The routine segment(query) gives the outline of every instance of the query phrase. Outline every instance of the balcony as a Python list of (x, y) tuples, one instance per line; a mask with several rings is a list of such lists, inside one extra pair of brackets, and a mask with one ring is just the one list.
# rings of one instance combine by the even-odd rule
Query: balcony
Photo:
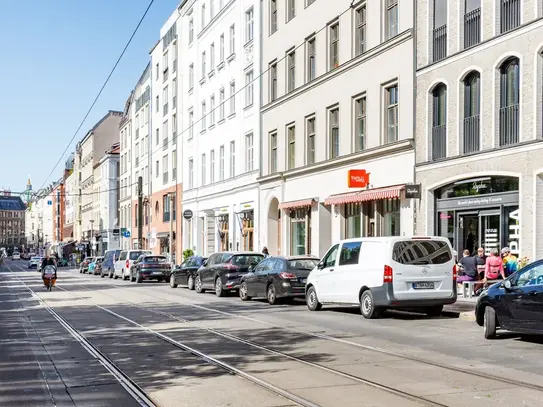
[(481, 7), (470, 12), (465, 14), (464, 19), (464, 48), (466, 49), (480, 43), (481, 39)]
[(475, 115), (470, 117), (465, 117), (463, 125), (463, 153), (467, 154), (481, 150), (480, 149), (480, 115)]
[(432, 160), (442, 159), (446, 157), (446, 140), (447, 142), (446, 134), (446, 125), (445, 124), (441, 125), (437, 125), (432, 128)]
[(447, 55), (447, 26), (446, 24), (442, 26), (433, 30), (433, 61), (435, 62), (445, 58)]
[(504, 33), (520, 26), (520, 8), (521, 0), (500, 0), (500, 23), (501, 33)]
[(499, 138), (500, 146), (505, 146), (515, 144), (519, 142), (519, 104), (513, 104), (508, 106), (500, 108), (499, 115), (500, 113), (500, 121)]

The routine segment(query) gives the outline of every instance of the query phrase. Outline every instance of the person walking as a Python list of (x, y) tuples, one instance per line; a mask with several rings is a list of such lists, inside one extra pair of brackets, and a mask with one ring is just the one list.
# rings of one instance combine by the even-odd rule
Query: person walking
[(262, 252), (266, 258), (269, 257), (270, 257), (269, 252), (267, 248), (268, 247), (264, 247), (262, 251)]

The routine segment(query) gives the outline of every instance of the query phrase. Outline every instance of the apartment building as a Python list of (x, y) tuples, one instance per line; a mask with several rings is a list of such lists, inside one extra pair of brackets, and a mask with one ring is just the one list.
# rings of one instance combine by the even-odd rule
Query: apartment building
[(131, 154), (132, 152), (132, 120), (134, 91), (132, 91), (125, 103), (123, 114), (119, 127), (120, 157), (119, 159), (120, 167), (119, 201), (121, 237), (120, 245), (121, 249), (129, 249), (137, 246), (137, 234), (133, 237), (132, 222), (132, 200), (135, 199), (133, 183)]
[[(178, 57), (178, 36), (179, 14), (177, 8), (162, 28), (160, 32), (160, 39), (151, 51), (151, 129), (149, 149), (150, 158), (148, 174), (150, 178), (150, 189), (145, 199), (144, 218), (147, 225), (146, 236), (149, 240), (149, 249), (158, 254), (170, 254), (170, 243), (172, 240), (173, 255), (181, 252), (182, 235), (181, 230), (181, 221), (177, 215), (180, 211), (182, 198), (181, 173), (178, 169), (179, 159), (181, 155), (178, 140), (178, 110), (180, 110), (178, 95), (179, 64)], [(169, 235), (172, 228), (172, 236)], [(179, 254), (178, 259), (183, 258)]]
[(413, 37), (414, 5), (412, 1), (388, 0), (384, 1), (268, 0), (263, 3), (263, 61), (265, 73), (262, 79), (262, 164), (260, 181), (260, 208), (263, 227), (260, 238), (272, 254), (294, 255), (309, 253), (322, 257), (333, 242), (343, 238), (363, 236), (407, 235), (412, 234), (414, 205), (405, 195), (405, 186), (414, 182), (414, 95), (414, 41)]
[(76, 175), (74, 175), (74, 162), (75, 154), (72, 153), (66, 161), (63, 179), (64, 189), (63, 203), (64, 207), (63, 224), (63, 240), (66, 242), (70, 242), (75, 241), (74, 236), (75, 206), (77, 202), (78, 192), (75, 187), (75, 183)]
[(196, 253), (207, 256), (217, 251), (232, 250), (258, 250), (258, 183), (260, 132), (260, 64), (261, 2), (253, 0), (210, 1), (195, 0), (186, 2), (179, 8), (183, 35), (179, 42), (180, 52), (183, 56), (181, 68), (183, 78), (180, 89), (182, 100), (183, 133), (181, 137), (183, 148), (183, 183), (184, 235), (185, 247), (193, 249)]
[(458, 251), (465, 249), (472, 251), (481, 246), (488, 250), (509, 246), (514, 254), (538, 258), (543, 257), (543, 91), (543, 2), (539, 0), (471, 0), (454, 2), (433, 0), (417, 2), (417, 74), (416, 179), (422, 186), (422, 198), (417, 212), (417, 233), (447, 236)]
[(65, 206), (65, 199), (64, 201), (65, 191), (64, 180), (60, 178), (54, 185), (52, 192), (51, 191), (52, 200), (51, 202), (53, 211), (52, 226), (52, 243), (57, 244), (63, 242), (64, 238), (64, 228)]
[(2, 193), (0, 196), (0, 246), (8, 248), (17, 247), (20, 251), (26, 243), (25, 214), (26, 207), (22, 200), (19, 196), (13, 196), (9, 193)]

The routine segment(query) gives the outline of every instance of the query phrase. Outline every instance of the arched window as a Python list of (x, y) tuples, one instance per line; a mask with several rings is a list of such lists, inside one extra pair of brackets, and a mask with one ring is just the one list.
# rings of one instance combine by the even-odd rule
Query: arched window
[(466, 76), (464, 83), (464, 112), (463, 135), (463, 153), (469, 153), (479, 151), (480, 147), (480, 74), (475, 71)]
[(520, 93), (520, 78), (519, 61), (515, 56), (504, 61), (500, 68), (500, 109), (499, 113), (500, 121), (499, 138), (500, 146), (514, 144), (519, 142), (519, 115)]
[(446, 107), (447, 89), (444, 84), (438, 84), (432, 92), (433, 107), (432, 132), (432, 159), (434, 160), (444, 158), (446, 157), (446, 141), (447, 143), (446, 133), (447, 105)]

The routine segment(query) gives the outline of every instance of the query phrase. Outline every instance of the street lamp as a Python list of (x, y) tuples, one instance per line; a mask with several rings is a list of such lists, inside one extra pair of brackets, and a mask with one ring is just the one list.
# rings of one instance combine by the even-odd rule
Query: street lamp
[(93, 227), (94, 221), (93, 219), (90, 220), (91, 230), (91, 256), (94, 256), (94, 231)]

